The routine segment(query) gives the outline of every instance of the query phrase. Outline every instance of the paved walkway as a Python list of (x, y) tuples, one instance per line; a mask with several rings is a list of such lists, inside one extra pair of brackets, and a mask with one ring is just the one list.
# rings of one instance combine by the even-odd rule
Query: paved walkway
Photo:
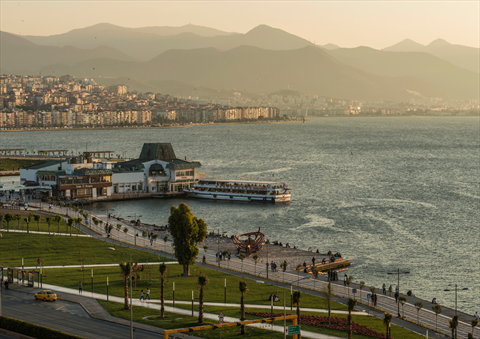
[[(275, 272), (267, 271), (265, 263), (255, 264), (250, 257), (242, 261), (234, 256), (229, 260), (217, 262), (214, 252), (219, 249), (211, 249), (207, 252), (203, 252), (201, 248), (197, 262), (201, 264), (201, 258), (205, 254), (207, 264), (212, 268), (216, 267), (220, 270), (224, 270), (227, 274), (235, 274), (245, 276), (251, 279), (261, 279), (273, 284), (283, 284), (296, 287), (306, 293), (321, 296), (320, 290), (327, 285), (327, 275), (319, 275), (318, 279), (312, 279), (312, 275), (294, 271), (289, 267), (286, 272), (279, 271)], [(131, 230), (127, 233), (112, 230), (110, 238), (106, 238), (104, 226), (91, 224), (91, 229), (82, 226), (81, 231), (94, 237), (112, 243), (119, 243), (124, 246), (146, 250), (153, 253), (163, 252), (161, 255), (173, 258), (173, 245), (171, 236), (166, 242), (159, 238), (149, 246), (145, 238), (135, 236), (135, 234), (142, 234), (143, 229), (134, 227), (127, 222), (109, 219), (107, 215), (95, 214), (96, 218), (114, 225), (119, 224)], [(409, 329), (414, 327), (416, 332), (425, 334), (427, 330), (411, 323), (417, 323), (417, 311), (414, 305), (415, 301), (422, 301), (424, 306), (418, 313), (420, 322), (432, 328), (436, 328), (436, 315), (431, 309), (432, 305), (430, 302), (413, 297), (406, 297), (408, 302), (404, 305), (404, 311), (400, 306), (400, 312), (409, 322), (395, 318), (396, 324)], [(381, 289), (377, 289), (378, 300), (376, 310), (389, 312), (396, 318), (398, 312), (398, 305), (393, 297), (381, 294)], [(353, 289), (360, 291), (358, 284), (352, 284), (348, 287), (343, 286), (343, 282), (336, 281), (332, 283), (334, 293), (340, 302), (345, 303), (345, 299), (353, 295)], [(438, 330), (447, 334), (451, 333), (448, 322), (456, 311), (442, 306), (443, 312), (438, 317)], [(472, 316), (459, 312), (460, 320), (458, 331), (458, 338), (467, 338), (467, 333), (472, 331), (470, 323)], [(356, 293), (356, 298), (365, 303), (369, 301), (365, 298), (370, 289), (366, 286), (361, 293)], [(54, 207), (52, 212), (57, 213), (64, 212), (65, 208)], [(480, 329), (475, 327), (474, 336), (480, 336)], [(376, 309), (369, 307), (374, 314)]]
[(47, 232), (31, 231), (31, 229), (28, 233), (26, 230), (19, 230), (11, 229), (7, 231), (6, 229), (0, 229), (0, 232), (4, 232), (7, 233), (11, 232), (22, 233), (27, 233), (38, 234), (56, 236), (63, 236), (82, 237), (92, 237), (91, 235), (81, 234), (73, 234), (71, 235), (67, 233), (59, 233), (53, 232), (53, 231), (49, 233)]
[[(90, 265), (73, 265), (53, 266), (43, 266), (44, 269), (48, 269), (67, 268), (81, 268), (81, 267), (85, 268), (106, 267), (118, 267), (118, 264), (92, 264)], [(156, 262), (142, 263), (138, 263), (138, 265), (152, 265), (164, 263), (165, 264), (178, 264), (178, 262), (172, 261), (170, 262)], [(36, 269), (39, 267), (35, 267), (31, 266), (32, 267), (24, 267), (24, 269)], [(19, 267), (14, 267), (17, 268), (21, 268)]]

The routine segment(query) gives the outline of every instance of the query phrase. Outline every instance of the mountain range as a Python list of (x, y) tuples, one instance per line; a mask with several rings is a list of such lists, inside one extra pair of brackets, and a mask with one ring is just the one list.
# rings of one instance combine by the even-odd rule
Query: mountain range
[[(258, 26), (244, 34), (227, 32), (200, 26), (126, 28), (109, 24), (100, 24), (57, 35), (43, 37), (35, 36), (21, 36), (1, 32), (1, 71), (19, 74), (70, 74), (81, 77), (92, 77), (104, 83), (113, 81), (105, 78), (116, 77), (132, 89), (199, 95), (200, 93), (212, 95), (219, 91), (242, 91), (254, 94), (266, 94), (289, 88), (305, 93), (342, 98), (365, 100), (407, 100), (418, 93), (426, 97), (465, 99), (479, 97), (479, 74), (472, 61), (479, 49), (451, 44), (442, 40), (437, 40), (426, 46), (407, 40), (379, 51), (368, 47), (342, 48), (333, 44), (317, 46), (307, 40), (284, 31), (264, 25)], [(169, 91), (169, 85), (176, 90)]]

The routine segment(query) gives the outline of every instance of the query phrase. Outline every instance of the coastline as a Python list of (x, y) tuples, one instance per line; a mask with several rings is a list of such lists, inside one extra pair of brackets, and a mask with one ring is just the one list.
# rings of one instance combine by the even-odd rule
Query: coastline
[[(107, 127), (87, 127), (79, 128), (81, 127), (69, 128), (48, 128), (40, 129), (38, 128), (26, 129), (0, 130), (0, 133), (5, 132), (20, 132), (43, 131), (62, 131), (85, 130), (119, 130), (142, 129), (161, 129), (180, 128), (184, 128), (194, 126), (204, 126), (244, 124), (267, 124), (288, 123), (303, 122), (303, 120), (290, 120), (288, 121), (274, 121), (242, 122), (233, 122), (211, 123), (194, 123), (185, 125), (173, 126), (142, 126), (120, 127), (111, 126)], [(305, 120), (306, 122), (309, 120)]]

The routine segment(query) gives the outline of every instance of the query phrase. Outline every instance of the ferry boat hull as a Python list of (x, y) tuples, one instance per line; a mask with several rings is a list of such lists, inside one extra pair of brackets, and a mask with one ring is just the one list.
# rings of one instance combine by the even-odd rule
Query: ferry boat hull
[(280, 203), (289, 202), (291, 199), (291, 195), (289, 194), (270, 196), (264, 196), (253, 194), (224, 193), (216, 192), (213, 195), (212, 192), (197, 192), (188, 190), (184, 190), (188, 197), (202, 199), (220, 200), (237, 201), (243, 201), (247, 202), (252, 201), (259, 202)]

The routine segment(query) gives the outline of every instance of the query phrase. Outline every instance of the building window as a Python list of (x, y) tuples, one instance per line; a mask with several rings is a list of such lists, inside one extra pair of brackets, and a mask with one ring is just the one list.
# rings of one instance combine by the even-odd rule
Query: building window
[(137, 190), (137, 186), (136, 185), (132, 185), (132, 191), (136, 191)]

